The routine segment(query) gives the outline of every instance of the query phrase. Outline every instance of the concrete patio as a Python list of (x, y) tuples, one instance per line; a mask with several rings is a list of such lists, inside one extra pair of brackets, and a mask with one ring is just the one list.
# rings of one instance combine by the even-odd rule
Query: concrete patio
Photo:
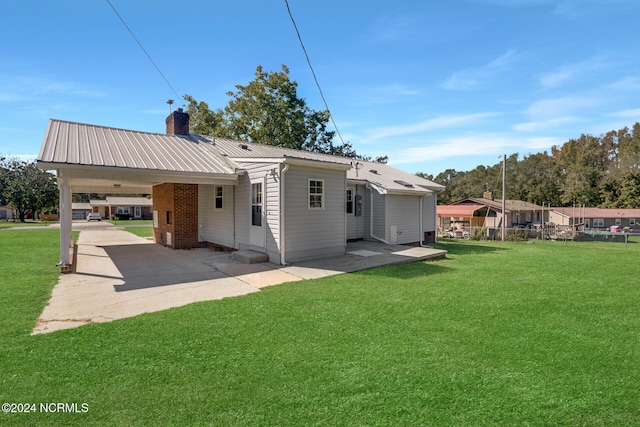
[(106, 223), (94, 224), (79, 223), (75, 228), (82, 229), (77, 245), (77, 259), (74, 273), (61, 275), (58, 284), (54, 287), (50, 301), (37, 321), (32, 334), (46, 333), (76, 327), (90, 323), (101, 323), (167, 309), (201, 301), (214, 300), (257, 292), (263, 287), (357, 271), (380, 266), (444, 257), (447, 251), (437, 249), (384, 244), (379, 242), (360, 241), (347, 244), (347, 253), (343, 256), (282, 266), (267, 262), (250, 264), (241, 263), (229, 253), (212, 251), (208, 249), (182, 250), (171, 250)]

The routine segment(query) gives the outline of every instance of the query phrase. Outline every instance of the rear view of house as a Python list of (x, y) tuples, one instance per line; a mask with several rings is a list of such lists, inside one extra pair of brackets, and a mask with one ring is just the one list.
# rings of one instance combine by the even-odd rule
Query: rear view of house
[(436, 226), (436, 198), (442, 186), (384, 164), (199, 135), (189, 133), (189, 115), (178, 109), (167, 117), (167, 134), (148, 133), (54, 120), (50, 120), (38, 159), (40, 168), (56, 170), (61, 191), (61, 262), (65, 264), (65, 247), (71, 232), (71, 193), (88, 192), (119, 194), (153, 194), (152, 213), (155, 242), (175, 249), (184, 249), (213, 245), (229, 249), (248, 249), (266, 254), (271, 262), (283, 264), (344, 254), (347, 239), (373, 239), (388, 243), (421, 243), (434, 241)]

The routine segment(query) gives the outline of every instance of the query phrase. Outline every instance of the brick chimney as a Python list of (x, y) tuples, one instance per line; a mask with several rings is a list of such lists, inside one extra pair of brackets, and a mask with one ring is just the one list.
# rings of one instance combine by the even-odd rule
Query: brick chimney
[(489, 190), (486, 190), (483, 194), (483, 198), (488, 199), (493, 201), (494, 199), (494, 195), (493, 191)]
[(172, 112), (166, 119), (166, 133), (172, 135), (189, 135), (190, 132), (189, 127), (189, 117), (188, 113), (185, 113), (182, 108), (178, 108), (177, 110)]

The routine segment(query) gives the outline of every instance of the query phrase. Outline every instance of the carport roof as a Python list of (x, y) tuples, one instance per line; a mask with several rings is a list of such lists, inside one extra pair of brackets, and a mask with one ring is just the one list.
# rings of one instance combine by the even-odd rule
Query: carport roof
[(452, 217), (472, 217), (474, 212), (486, 206), (483, 205), (474, 204), (470, 204), (466, 205), (441, 205), (437, 206), (437, 216)]
[(154, 171), (207, 174), (236, 174), (237, 165), (218, 152), (214, 146), (205, 139), (200, 139), (193, 135), (173, 135), (143, 132), (50, 119), (37, 160), (41, 166), (56, 169), (62, 166), (81, 166), (122, 168)]

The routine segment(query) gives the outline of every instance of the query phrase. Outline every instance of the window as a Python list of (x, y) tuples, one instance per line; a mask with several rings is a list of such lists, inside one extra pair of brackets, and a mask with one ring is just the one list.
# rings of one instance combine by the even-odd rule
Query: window
[(251, 224), (254, 226), (262, 226), (262, 183), (255, 183), (250, 187), (252, 188), (251, 199)]
[(616, 218), (614, 222), (614, 225), (616, 225), (620, 226), (622, 223), (622, 219), (620, 218)]
[(170, 211), (166, 211), (166, 224), (172, 224), (172, 212)]
[(630, 218), (629, 221), (629, 225), (631, 226), (635, 226), (636, 224), (636, 219), (634, 218)]
[(600, 218), (594, 218), (593, 221), (593, 227), (604, 227), (604, 219)]
[(221, 186), (216, 186), (215, 189), (215, 206), (214, 204), (215, 209), (219, 210), (223, 209), (223, 187)]
[(349, 214), (353, 214), (354, 212), (354, 193), (353, 189), (349, 188), (346, 192), (346, 213)]
[(124, 207), (118, 206), (116, 209), (116, 214), (125, 215), (129, 215), (130, 211), (129, 207)]
[(317, 180), (309, 179), (309, 209), (323, 209), (323, 202), (324, 180)]

